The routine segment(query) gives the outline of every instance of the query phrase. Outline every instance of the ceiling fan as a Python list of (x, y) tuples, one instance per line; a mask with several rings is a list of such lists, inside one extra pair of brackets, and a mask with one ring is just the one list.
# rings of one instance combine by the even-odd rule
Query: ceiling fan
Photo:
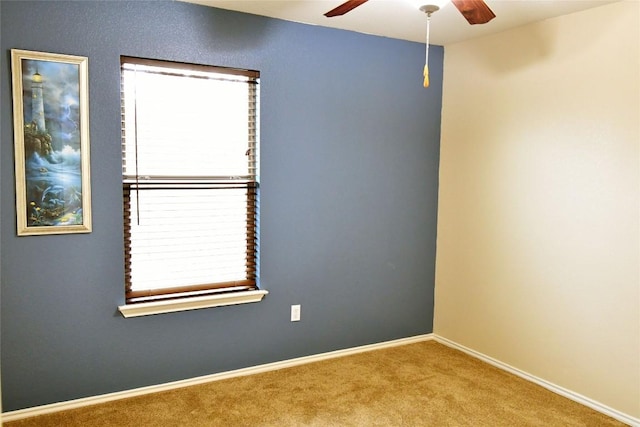
[[(473, 25), (478, 24), (484, 24), (489, 22), (496, 16), (483, 0), (450, 0), (469, 23)], [(422, 5), (418, 8), (427, 14), (427, 29), (426, 52), (426, 58), (424, 70), (424, 87), (429, 87), (428, 60), (429, 36), (429, 27), (431, 14), (440, 9), (448, 0), (423, 0)], [(368, 1), (369, 0), (348, 0), (324, 14), (327, 17), (333, 17), (343, 15), (347, 13)]]

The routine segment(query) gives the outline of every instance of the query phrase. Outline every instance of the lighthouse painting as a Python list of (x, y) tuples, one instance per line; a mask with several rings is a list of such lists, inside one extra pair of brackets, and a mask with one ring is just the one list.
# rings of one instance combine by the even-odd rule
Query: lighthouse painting
[(12, 69), (16, 188), (16, 214), (18, 235), (34, 235), (91, 232), (91, 210), (90, 201), (87, 57), (37, 52), (12, 49)]

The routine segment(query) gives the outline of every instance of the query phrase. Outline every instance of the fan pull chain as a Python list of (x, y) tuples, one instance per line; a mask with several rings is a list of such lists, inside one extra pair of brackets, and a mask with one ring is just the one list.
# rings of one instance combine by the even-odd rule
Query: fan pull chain
[(426, 40), (425, 63), (423, 74), (424, 78), (423, 85), (425, 88), (429, 87), (429, 77), (428, 62), (429, 44), (430, 22), (431, 13), (427, 13), (427, 23)]

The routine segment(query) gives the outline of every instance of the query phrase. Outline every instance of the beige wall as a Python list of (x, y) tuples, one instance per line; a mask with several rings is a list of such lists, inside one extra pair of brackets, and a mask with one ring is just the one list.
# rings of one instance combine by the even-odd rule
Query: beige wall
[(445, 62), (434, 333), (629, 415), (640, 418), (640, 149), (640, 1), (623, 1), (445, 48)]

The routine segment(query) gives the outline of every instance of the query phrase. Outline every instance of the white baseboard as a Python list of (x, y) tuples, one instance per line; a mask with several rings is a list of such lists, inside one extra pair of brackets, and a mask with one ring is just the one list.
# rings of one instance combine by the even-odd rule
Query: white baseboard
[(446, 338), (434, 334), (433, 339), (440, 343), (463, 352), (482, 361), (543, 387), (553, 392), (604, 414), (633, 427), (640, 427), (640, 419), (631, 416), (616, 410), (594, 400), (549, 382), (488, 356), (459, 344)]
[(434, 334), (425, 334), (412, 337), (324, 353), (225, 372), (157, 385), (56, 403), (3, 413), (0, 422), (7, 422), (62, 411), (144, 395), (231, 378), (261, 373), (354, 354), (396, 346), (431, 340), (435, 340), (440, 343), (463, 352), (484, 362), (541, 386), (555, 393), (563, 396), (634, 427), (640, 427), (640, 419), (630, 416), (591, 399), (537, 377), (445, 338)]
[(78, 399), (7, 412), (2, 414), (0, 423), (3, 421), (7, 422), (62, 411), (144, 395), (231, 378), (261, 373), (344, 356), (391, 347), (425, 341), (433, 339), (433, 334), (425, 334), (412, 337), (356, 347), (281, 361), (225, 372), (162, 384)]

